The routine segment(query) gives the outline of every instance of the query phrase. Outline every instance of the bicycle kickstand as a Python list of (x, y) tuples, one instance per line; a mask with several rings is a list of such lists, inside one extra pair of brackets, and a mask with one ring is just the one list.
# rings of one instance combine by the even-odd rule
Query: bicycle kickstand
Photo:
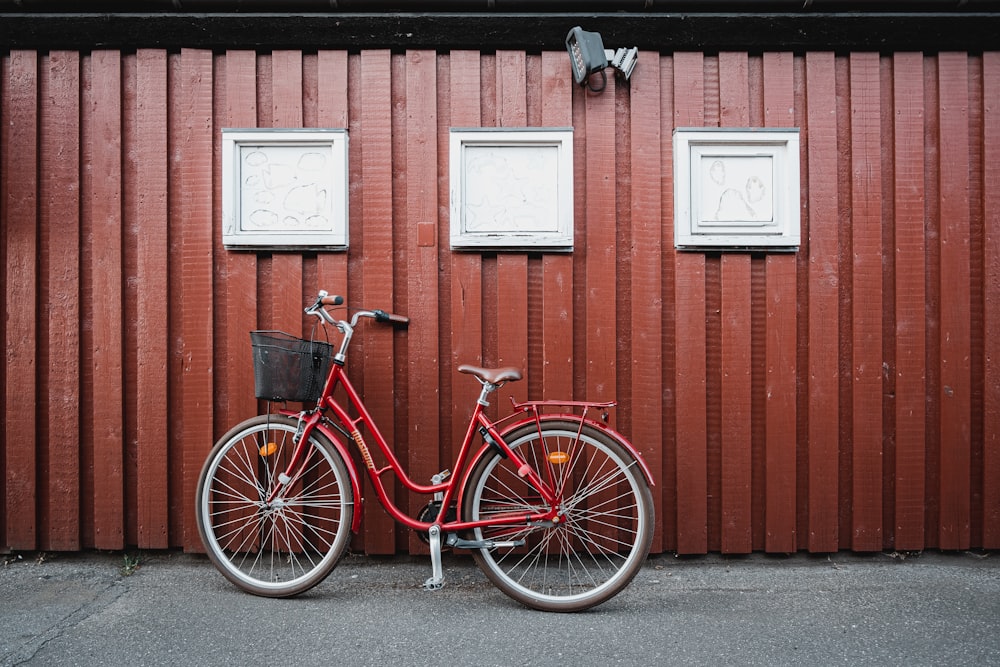
[(425, 581), (424, 586), (425, 590), (440, 590), (444, 585), (444, 579), (441, 558), (442, 549), (441, 530), (438, 525), (432, 525), (428, 531), (432, 565), (432, 576)]

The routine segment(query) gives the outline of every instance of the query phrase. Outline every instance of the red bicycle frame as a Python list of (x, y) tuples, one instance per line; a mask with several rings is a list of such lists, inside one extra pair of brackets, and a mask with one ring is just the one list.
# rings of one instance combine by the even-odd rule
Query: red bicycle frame
[[(502, 435), (531, 422), (540, 430), (544, 420), (566, 418), (579, 422), (578, 436), (585, 424), (590, 424), (610, 434), (633, 454), (647, 480), (652, 484), (652, 477), (641, 457), (627, 441), (604, 424), (587, 418), (587, 411), (591, 409), (607, 410), (616, 403), (533, 401), (514, 405), (514, 412), (496, 421), (490, 420), (484, 412), (484, 399), (477, 402), (452, 472), (445, 481), (427, 485), (416, 482), (408, 474), (392, 451), (344, 370), (342, 363), (334, 363), (316, 409), (304, 412), (281, 410), (281, 414), (299, 418), (301, 424), (298, 443), (283, 478), (292, 479), (294, 471), (306, 461), (305, 452), (311, 432), (314, 428), (336, 446), (348, 467), (355, 498), (361, 499), (361, 486), (354, 464), (334, 422), (324, 415), (328, 409), (358, 449), (380, 502), (395, 520), (413, 529), (426, 531), (436, 524), (442, 531), (455, 532), (479, 527), (505, 525), (524, 525), (535, 522), (558, 523), (561, 489), (554, 488), (552, 479), (545, 480), (506, 443)], [(391, 471), (410, 492), (426, 495), (441, 494), (441, 508), (447, 508), (461, 500), (460, 495), (473, 465), (493, 443), (507, 456), (517, 470), (540, 494), (549, 510), (541, 513), (516, 512), (479, 521), (426, 522), (415, 519), (400, 510), (389, 496), (381, 477)], [(367, 429), (388, 464), (380, 468), (376, 466), (369, 444), (361, 434), (361, 425)], [(358, 416), (353, 418), (346, 408), (333, 398), (334, 391), (341, 386)], [(584, 413), (543, 414), (543, 410), (552, 407), (581, 409)], [(470, 458), (477, 433), (481, 434), (487, 442)], [(362, 513), (356, 512), (351, 529), (358, 532)], [(281, 495), (280, 486), (273, 495)]]

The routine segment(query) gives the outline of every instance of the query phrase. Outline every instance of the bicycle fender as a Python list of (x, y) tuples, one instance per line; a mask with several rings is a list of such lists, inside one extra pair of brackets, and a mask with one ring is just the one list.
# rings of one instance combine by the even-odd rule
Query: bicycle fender
[(348, 449), (338, 437), (324, 424), (321, 421), (316, 427), (334, 446), (342, 457), (347, 468), (351, 482), (353, 495), (355, 500), (355, 509), (351, 528), (353, 533), (357, 534), (360, 530), (360, 526), (363, 514), (363, 501), (362, 488), (359, 476), (353, 458), (351, 457)]
[[(650, 487), (655, 487), (655, 482), (650, 469), (637, 449), (620, 433), (600, 422), (589, 419), (582, 419), (579, 414), (567, 413), (563, 414), (548, 414), (538, 417), (542, 424), (553, 421), (565, 421), (578, 422), (582, 421), (586, 425), (591, 426), (611, 438), (629, 453), (637, 463), (643, 476)], [(464, 495), (472, 472), (483, 457), (495, 453), (493, 447), (484, 443), (482, 447), (477, 450), (465, 467), (457, 501), (459, 507), (464, 506)], [(518, 420), (505, 426), (500, 432), (501, 437), (505, 437), (515, 430), (530, 425), (534, 426), (536, 422), (535, 416), (530, 416)]]
[[(646, 481), (650, 487), (655, 487), (655, 481), (649, 468), (641, 454), (628, 439), (618, 432), (602, 422), (588, 418), (582, 418), (579, 414), (569, 413), (560, 414), (559, 413), (539, 415), (538, 419), (542, 424), (553, 421), (561, 421), (582, 422), (586, 425), (595, 428), (612, 439), (629, 453), (636, 461)], [(528, 416), (507, 425), (499, 434), (504, 437), (515, 430), (529, 424), (536, 424), (536, 416)], [(479, 451), (473, 461), (478, 461), (483, 452)]]
[[(321, 420), (313, 429), (319, 432), (319, 436), (325, 438), (339, 453), (348, 471), (354, 499), (354, 508), (351, 529), (356, 535), (359, 531), (363, 512), (363, 499), (360, 480), (354, 461), (350, 454), (348, 449), (343, 443)], [(284, 410), (280, 413), (291, 417), (298, 417), (299, 413)]]

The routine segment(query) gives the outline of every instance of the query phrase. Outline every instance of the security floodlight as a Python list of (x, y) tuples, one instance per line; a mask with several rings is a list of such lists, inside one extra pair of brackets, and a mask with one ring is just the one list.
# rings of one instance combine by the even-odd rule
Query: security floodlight
[(571, 29), (566, 39), (566, 45), (570, 56), (575, 82), (580, 85), (584, 85), (591, 74), (604, 70), (608, 65), (603, 43), (600, 33), (584, 31), (578, 26)]
[[(585, 31), (577, 25), (569, 31), (566, 40), (566, 45), (570, 58), (574, 79), (577, 84), (586, 86), (594, 92), (602, 91), (606, 83), (605, 69), (611, 64), (619, 75), (628, 81), (637, 62), (638, 51), (637, 47), (605, 50), (600, 33)], [(600, 72), (603, 82), (596, 88), (589, 83), (590, 75)]]

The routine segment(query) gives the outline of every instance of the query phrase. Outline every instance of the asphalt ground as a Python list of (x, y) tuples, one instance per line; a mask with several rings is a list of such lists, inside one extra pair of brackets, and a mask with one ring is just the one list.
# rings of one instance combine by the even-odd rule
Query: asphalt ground
[(445, 556), (446, 587), (431, 593), (420, 587), (430, 573), (429, 559), (347, 556), (324, 583), (294, 599), (272, 600), (245, 594), (228, 583), (203, 556), (174, 553), (121, 554), (12, 554), (0, 556), (0, 665), (415, 665), (1000, 665), (1000, 552), (962, 553), (767, 556), (678, 558), (668, 554), (651, 557), (629, 588), (605, 604), (582, 614), (553, 614), (527, 610), (492, 587), (467, 556)]

